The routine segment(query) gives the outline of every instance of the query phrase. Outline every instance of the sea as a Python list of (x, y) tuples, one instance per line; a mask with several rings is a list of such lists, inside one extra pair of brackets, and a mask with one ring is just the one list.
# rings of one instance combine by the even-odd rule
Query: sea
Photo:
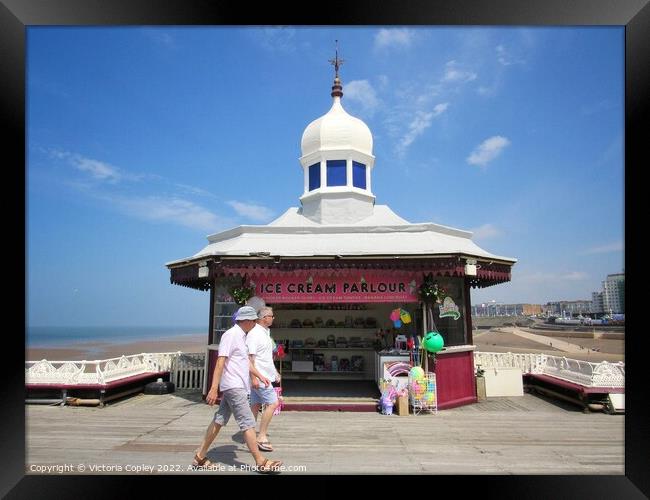
[(26, 331), (26, 346), (32, 348), (46, 348), (65, 347), (77, 344), (100, 342), (110, 344), (120, 344), (141, 341), (162, 340), (181, 337), (186, 337), (190, 341), (190, 337), (203, 336), (207, 338), (208, 326), (119, 326), (115, 327), (103, 326), (72, 327), (52, 326), (27, 326)]

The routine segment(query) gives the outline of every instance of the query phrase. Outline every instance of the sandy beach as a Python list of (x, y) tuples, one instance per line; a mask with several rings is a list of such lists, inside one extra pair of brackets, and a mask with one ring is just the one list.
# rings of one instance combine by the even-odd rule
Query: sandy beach
[[(624, 339), (619, 340), (605, 339), (594, 339), (570, 337), (555, 340), (555, 345), (561, 345), (561, 340), (583, 348), (579, 351), (568, 352), (546, 344), (526, 339), (509, 332), (507, 328), (500, 328), (501, 331), (493, 330), (473, 331), (473, 342), (479, 352), (543, 353), (549, 355), (599, 363), (603, 361), (612, 362), (625, 361), (624, 351), (625, 343)], [(541, 339), (546, 339), (553, 344), (553, 337), (546, 337), (540, 334)]]
[(25, 354), (25, 360), (34, 361), (45, 359), (52, 361), (102, 360), (127, 355), (145, 353), (182, 351), (187, 353), (204, 352), (207, 341), (207, 333), (198, 335), (187, 335), (175, 337), (167, 337), (163, 340), (148, 340), (133, 342), (116, 343), (92, 342), (74, 344), (58, 347), (26, 347)]
[[(96, 342), (80, 343), (57, 347), (26, 347), (26, 360), (33, 361), (44, 359), (55, 361), (103, 360), (132, 354), (179, 351), (189, 353), (204, 352), (206, 347), (206, 335), (200, 334), (174, 337), (166, 337), (162, 340), (145, 340), (134, 342), (114, 343)], [(610, 362), (625, 361), (624, 350), (624, 340), (568, 338), (562, 340), (584, 347), (584, 352), (566, 352), (557, 348), (517, 336), (502, 329), (500, 332), (495, 330), (473, 331), (473, 341), (478, 351), (487, 352), (544, 353), (555, 356), (564, 356), (569, 358), (595, 362), (606, 361)], [(593, 347), (599, 350), (594, 352)]]

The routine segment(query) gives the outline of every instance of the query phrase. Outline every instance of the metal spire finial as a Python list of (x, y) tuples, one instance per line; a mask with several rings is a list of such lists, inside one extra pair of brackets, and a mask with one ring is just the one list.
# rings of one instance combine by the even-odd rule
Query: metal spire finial
[(335, 59), (329, 60), (329, 61), (335, 68), (335, 78), (339, 78), (338, 72), (339, 68), (344, 62), (344, 60), (338, 58), (338, 40), (335, 40), (336, 44), (336, 46)]
[(344, 63), (344, 59), (339, 59), (338, 54), (338, 40), (335, 40), (336, 46), (335, 59), (334, 59), (328, 61), (334, 66), (335, 70), (335, 74), (334, 85), (332, 86), (332, 90), (331, 97), (343, 97), (342, 87), (338, 72), (340, 66)]

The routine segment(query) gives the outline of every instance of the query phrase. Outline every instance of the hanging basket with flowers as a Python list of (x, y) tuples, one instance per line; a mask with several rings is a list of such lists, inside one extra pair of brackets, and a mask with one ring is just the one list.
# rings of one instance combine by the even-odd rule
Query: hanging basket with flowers
[(232, 287), (229, 292), (235, 303), (241, 306), (245, 305), (247, 300), (253, 296), (255, 292), (255, 287), (250, 285), (243, 284), (241, 285)]
[(446, 290), (437, 283), (433, 278), (432, 273), (424, 276), (423, 281), (419, 288), (419, 296), (422, 301), (428, 303), (442, 303), (447, 294)]

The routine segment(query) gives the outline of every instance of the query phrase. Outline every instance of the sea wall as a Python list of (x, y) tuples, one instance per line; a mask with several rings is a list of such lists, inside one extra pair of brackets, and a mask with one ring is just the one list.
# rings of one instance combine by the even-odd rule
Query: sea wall
[(523, 331), (540, 335), (559, 338), (577, 338), (600, 339), (612, 339), (617, 340), (624, 339), (625, 337), (624, 331), (611, 332), (597, 331), (583, 328), (572, 330), (565, 327), (561, 330), (555, 329), (547, 329), (541, 326), (536, 326), (529, 328), (522, 328)]

